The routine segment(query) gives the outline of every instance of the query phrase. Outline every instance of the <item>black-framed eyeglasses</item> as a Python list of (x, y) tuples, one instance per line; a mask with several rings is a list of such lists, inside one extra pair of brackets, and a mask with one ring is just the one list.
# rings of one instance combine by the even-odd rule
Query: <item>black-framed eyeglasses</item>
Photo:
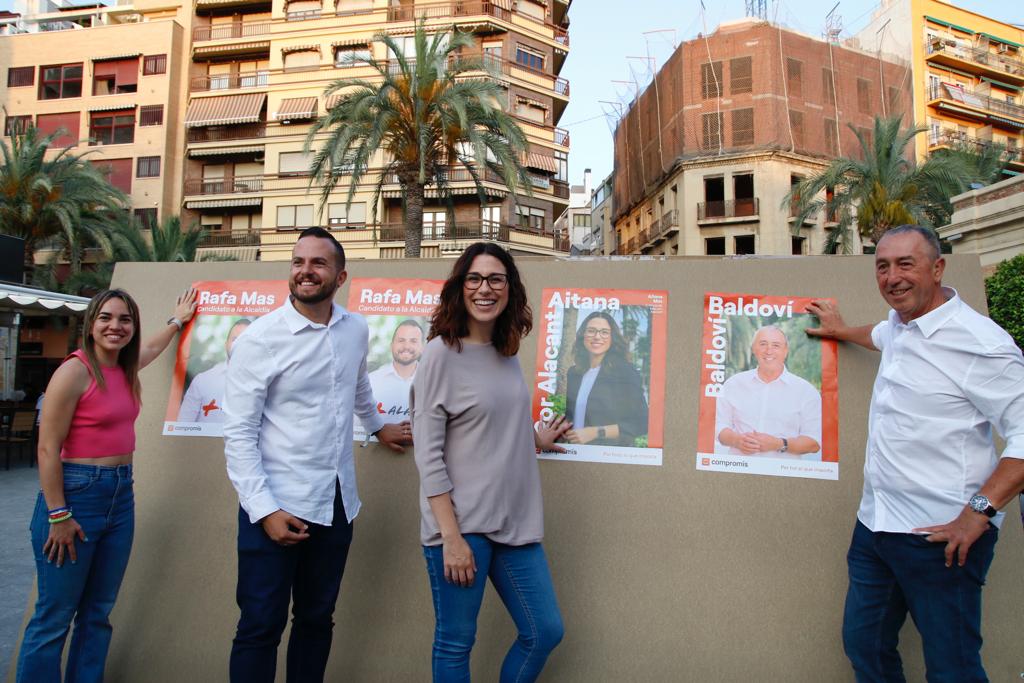
[(600, 328), (588, 327), (584, 329), (584, 336), (603, 339), (609, 339), (611, 336), (611, 330), (607, 328)]
[(464, 286), (468, 289), (475, 290), (480, 288), (485, 280), (486, 280), (491, 290), (496, 291), (502, 290), (506, 287), (508, 280), (507, 275), (497, 273), (486, 276), (486, 277), (478, 273), (472, 272), (464, 275)]

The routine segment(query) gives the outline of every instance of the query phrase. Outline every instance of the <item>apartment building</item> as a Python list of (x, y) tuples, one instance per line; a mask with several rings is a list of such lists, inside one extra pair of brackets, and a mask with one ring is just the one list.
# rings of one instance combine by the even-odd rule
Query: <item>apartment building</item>
[(1024, 31), (1020, 27), (1000, 22), (939, 0), (888, 0), (881, 5), (869, 24), (853, 38), (854, 43), (872, 52), (913, 63), (913, 75), (906, 87), (912, 91), (914, 122), (928, 128), (928, 135), (918, 137), (916, 148), (918, 160), (937, 149), (960, 147), (979, 150), (994, 145), (1002, 149), (1009, 174), (1024, 172), (1024, 39)]
[[(721, 25), (715, 32), (681, 44), (619, 121), (614, 136), (615, 170), (612, 195), (617, 253), (670, 255), (793, 254), (820, 253), (833, 223), (824, 215), (797, 227), (785, 198), (796, 182), (823, 169), (833, 157), (861, 153), (856, 130), (870, 143), (875, 114), (910, 111), (910, 99), (904, 87), (910, 65), (859, 50), (819, 40), (773, 24), (747, 19)], [(855, 234), (850, 248), (860, 252), (860, 240)]]
[(612, 172), (593, 191), (590, 202), (591, 221), (590, 254), (595, 255), (609, 255), (617, 252), (614, 229), (612, 200), (613, 182), (614, 176)]
[(591, 169), (584, 170), (582, 183), (569, 185), (569, 204), (555, 222), (555, 230), (560, 234), (568, 235), (570, 255), (579, 255), (591, 253), (592, 246), (590, 205), (591, 191)]

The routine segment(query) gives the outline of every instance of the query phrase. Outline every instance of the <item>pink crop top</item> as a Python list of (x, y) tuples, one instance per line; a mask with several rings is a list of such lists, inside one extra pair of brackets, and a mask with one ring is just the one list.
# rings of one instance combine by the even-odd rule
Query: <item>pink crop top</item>
[(61, 458), (96, 458), (133, 453), (135, 446), (134, 423), (140, 411), (140, 406), (134, 395), (123, 370), (118, 366), (109, 368), (101, 366), (106, 386), (102, 391), (97, 384), (87, 359), (82, 350), (76, 350), (65, 361), (76, 358), (83, 363), (89, 372), (91, 380), (89, 386), (77, 403), (71, 423), (61, 451)]

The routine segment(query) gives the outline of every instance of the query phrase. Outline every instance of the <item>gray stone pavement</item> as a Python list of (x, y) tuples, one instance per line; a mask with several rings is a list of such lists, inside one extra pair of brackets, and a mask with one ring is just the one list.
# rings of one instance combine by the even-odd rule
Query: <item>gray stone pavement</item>
[(23, 458), (12, 463), (10, 471), (0, 469), (0, 681), (6, 679), (16, 641), (19, 636), (25, 613), (30, 590), (35, 580), (35, 569), (30, 546), (28, 528), (38, 489), (38, 470), (29, 467)]

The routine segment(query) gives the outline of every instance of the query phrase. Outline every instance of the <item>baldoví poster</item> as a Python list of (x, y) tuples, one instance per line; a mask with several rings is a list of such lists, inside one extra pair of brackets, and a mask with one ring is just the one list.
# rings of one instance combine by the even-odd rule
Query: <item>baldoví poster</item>
[(538, 329), (538, 353), (534, 380), (533, 419), (544, 422), (563, 414), (574, 424), (564, 444), (567, 453), (543, 453), (540, 458), (607, 463), (662, 465), (664, 413), (663, 408), (668, 295), (666, 291), (598, 289), (544, 289), (542, 295)]
[(289, 294), (287, 281), (203, 281), (192, 283), (198, 294), (197, 313), (180, 335), (163, 430), (163, 434), (171, 436), (222, 436), (224, 382), (228, 356), (235, 339), (257, 318), (283, 305)]
[(701, 358), (700, 403), (696, 465), (698, 470), (837, 480), (839, 475), (837, 343), (808, 336), (804, 330), (817, 326), (817, 319), (805, 310), (813, 298), (709, 292), (704, 297), (704, 319)]

